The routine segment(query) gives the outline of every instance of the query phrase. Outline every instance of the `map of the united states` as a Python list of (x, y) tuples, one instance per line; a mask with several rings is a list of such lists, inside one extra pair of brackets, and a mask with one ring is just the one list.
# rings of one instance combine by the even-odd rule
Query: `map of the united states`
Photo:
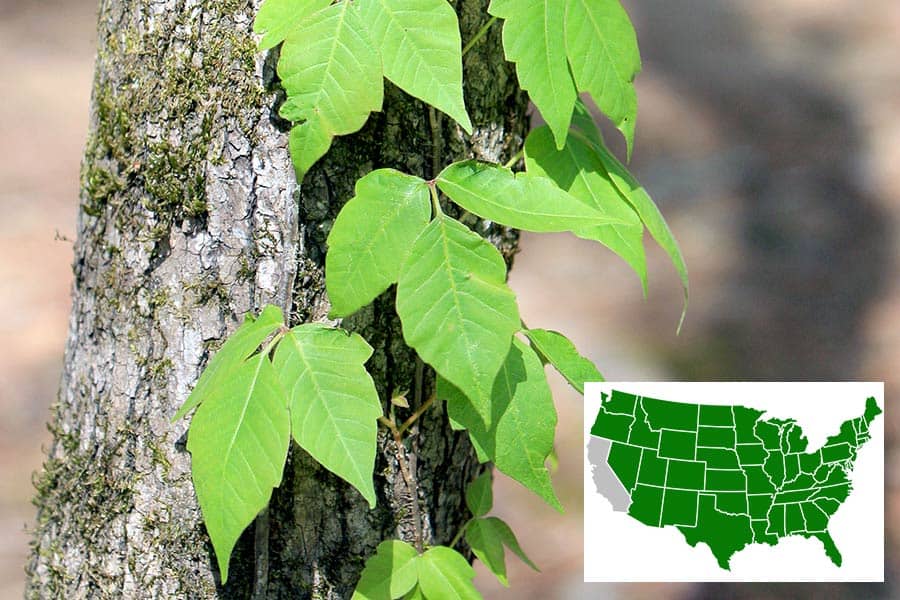
[(745, 407), (671, 402), (615, 391), (605, 394), (592, 429), (587, 452), (597, 490), (611, 502), (614, 510), (625, 512), (638, 521), (652, 527), (675, 526), (692, 547), (702, 542), (708, 545), (721, 568), (728, 569), (733, 555), (750, 544), (777, 544), (782, 537), (796, 535), (819, 540), (831, 561), (838, 567), (843, 563), (841, 553), (829, 532), (829, 521), (853, 490), (850, 476), (860, 447), (870, 439), (869, 426), (881, 411), (874, 398), (868, 398), (863, 414), (843, 423), (821, 448), (807, 452), (809, 441), (795, 419), (765, 419), (763, 411)]

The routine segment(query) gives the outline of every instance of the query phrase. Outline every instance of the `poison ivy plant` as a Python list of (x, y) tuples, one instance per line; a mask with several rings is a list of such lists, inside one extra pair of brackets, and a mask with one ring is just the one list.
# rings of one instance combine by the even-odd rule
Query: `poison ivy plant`
[(404, 339), (429, 364), (443, 377), (459, 388), (467, 397), (482, 421), (489, 427), (492, 419), (491, 387), (509, 349), (513, 335), (519, 328), (520, 318), (514, 295), (506, 283), (506, 265), (496, 248), (456, 220), (440, 214), (425, 228), (412, 245), (408, 259), (401, 269), (397, 287), (397, 312), (402, 322)]
[(441, 376), (437, 381), (437, 397), (446, 400), (451, 425), (458, 429), (466, 429), (481, 461), (492, 461), (496, 468), (534, 492), (556, 509), (562, 511), (562, 507), (553, 489), (546, 461), (552, 450), (557, 417), (551, 393), (541, 361), (530, 347), (516, 338), (493, 382), (488, 402), (491, 415), (490, 424), (486, 425), (474, 408), (472, 399)]
[(515, 63), (520, 86), (529, 96), (554, 133), (558, 146), (562, 147), (568, 130), (577, 93), (568, 65), (565, 40), (565, 2), (560, 0), (492, 0), (489, 9), (490, 14), (504, 19), (503, 44), (506, 58)]
[(275, 332), (283, 324), (283, 317), (280, 309), (274, 306), (268, 306), (262, 311), (257, 319), (248, 318), (240, 328), (233, 333), (213, 356), (206, 366), (189, 397), (172, 419), (179, 420), (199, 404), (213, 390), (229, 386), (231, 372), (259, 348), (263, 341)]
[(602, 112), (608, 116), (625, 137), (629, 158), (633, 147), (637, 102), (633, 81), (641, 68), (641, 62), (636, 35), (628, 16), (618, 0), (566, 0), (565, 39), (566, 53), (578, 92), (588, 92)]
[(193, 418), (187, 448), (191, 452), (193, 480), (208, 532), (215, 548), (223, 581), (227, 580), (229, 555), (242, 531), (268, 503), (272, 490), (280, 484), (289, 444), (288, 411), (276, 372), (265, 354), (261, 353), (236, 366), (230, 374), (228, 385), (217, 388), (204, 399)]
[(308, 16), (323, 9), (331, 4), (331, 0), (266, 0), (260, 8), (254, 23), (254, 30), (263, 36), (258, 46), (262, 50), (271, 49), (283, 41), (294, 27)]
[[(372, 353), (371, 347), (357, 334), (317, 324), (304, 324), (287, 330), (280, 309), (268, 305), (257, 320), (247, 318), (213, 358), (190, 396), (175, 418), (199, 405), (191, 423), (187, 447), (192, 456), (192, 477), (206, 526), (215, 550), (223, 583), (227, 581), (229, 556), (239, 536), (268, 503), (273, 489), (280, 484), (291, 436), (321, 464), (356, 487), (373, 507), (377, 501), (372, 481), (376, 441), (376, 419), (383, 414), (373, 382), (363, 365)], [(259, 346), (272, 335), (261, 351)]]
[(603, 377), (592, 362), (580, 354), (571, 341), (558, 332), (544, 329), (527, 329), (522, 332), (528, 337), (534, 350), (543, 361), (550, 364), (580, 393), (584, 394), (584, 382), (590, 382), (603, 381)]
[(525, 148), (525, 163), (528, 174), (550, 178), (558, 186), (603, 214), (621, 221), (621, 224), (598, 224), (580, 223), (573, 232), (580, 237), (600, 242), (624, 259), (638, 275), (645, 293), (647, 286), (647, 273), (643, 239), (644, 228), (639, 216), (629, 203), (623, 202), (619, 190), (608, 175), (601, 159), (592, 146), (579, 136), (569, 135), (562, 150), (556, 148), (551, 131), (545, 125), (532, 131), (527, 138)]
[(449, 165), (436, 178), (438, 188), (461, 207), (476, 215), (510, 227), (538, 232), (551, 232), (572, 231), (604, 225), (626, 225), (625, 221), (610, 216), (571, 195), (547, 178), (524, 173), (514, 174), (509, 169), (496, 165), (474, 161), (465, 161)]
[(578, 102), (573, 122), (574, 135), (589, 143), (602, 164), (602, 170), (613, 184), (619, 193), (621, 199), (635, 210), (651, 235), (669, 256), (681, 280), (684, 300), (682, 314), (678, 325), (679, 331), (685, 317), (689, 295), (689, 284), (687, 268), (678, 244), (662, 214), (647, 192), (605, 145), (599, 130), (584, 105)]
[(374, 383), (363, 365), (374, 351), (361, 336), (318, 324), (304, 324), (287, 331), (274, 354), (273, 364), (287, 393), (291, 419), (291, 431), (296, 442), (322, 465), (356, 487), (373, 508), (377, 503), (372, 477), (374, 465), (378, 418), (382, 412)]
[(383, 87), (379, 57), (371, 41), (364, 21), (353, 3), (345, 1), (330, 5), (303, 18), (289, 30), (283, 46), (277, 71), (288, 97), (280, 110), (281, 117), (300, 124), (295, 125), (290, 134), (290, 149), (298, 173), (304, 173), (329, 149), (333, 136), (353, 133), (362, 127), (371, 111), (380, 110), (383, 98)]
[(466, 503), (473, 516), (464, 527), (465, 539), (473, 552), (498, 579), (503, 585), (508, 586), (506, 574), (505, 553), (504, 546), (510, 550), (535, 571), (540, 571), (522, 550), (515, 535), (506, 523), (497, 517), (483, 517), (491, 510), (493, 503), (491, 488), (490, 474), (485, 472), (474, 480), (466, 489)]
[(346, 0), (334, 3), (324, 0), (266, 0), (254, 24), (255, 31), (263, 36), (259, 47), (266, 50), (284, 41), (276, 69), (288, 97), (280, 110), (281, 117), (296, 123), (290, 134), (290, 149), (298, 176), (302, 177), (328, 150), (334, 137), (358, 131), (366, 121), (370, 112), (380, 110), (383, 98), (382, 78), (386, 77), (405, 91), (447, 113), (469, 134), (473, 130), (463, 100), (460, 36), (456, 13), (446, 0)]
[(417, 562), (419, 558), (419, 554), (415, 548), (404, 542), (397, 540), (382, 541), (378, 546), (374, 555), (368, 559), (351, 600), (374, 600), (399, 598), (417, 586), (418, 578)]
[(419, 585), (416, 585), (411, 592), (404, 596), (404, 600), (425, 600), (426, 598)]
[(503, 521), (495, 516), (473, 520), (466, 528), (465, 539), (478, 559), (482, 561), (503, 585), (508, 585), (508, 580), (506, 575), (505, 548), (510, 550), (535, 571), (540, 571), (523, 551), (510, 527)]
[[(450, 163), (431, 180), (382, 167), (363, 176), (331, 227), (324, 265), (332, 319), (348, 317), (396, 284), (396, 308), (405, 341), (436, 374), (436, 393), (413, 407), (401, 391), (381, 400), (365, 365), (374, 351), (361, 336), (330, 324), (306, 323), (289, 328), (279, 308), (266, 306), (255, 320), (249, 315), (210, 360), (175, 419), (194, 412), (188, 438), (195, 489), (224, 583), (234, 542), (266, 504), (281, 479), (291, 437), (325, 468), (355, 487), (372, 508), (379, 498), (374, 469), (379, 422), (393, 435), (401, 473), (408, 473), (404, 434), (434, 402), (445, 401), (450, 426), (467, 432), (478, 456), (562, 511), (547, 464), (555, 464), (554, 438), (557, 416), (544, 366), (551, 365), (580, 393), (586, 381), (602, 380), (599, 370), (559, 332), (525, 328), (507, 278), (507, 261), (492, 244), (452, 216), (464, 211), (501, 225), (538, 232), (566, 232), (605, 245), (632, 266), (646, 294), (647, 268), (642, 236), (645, 228), (668, 254), (682, 280), (687, 303), (687, 271), (677, 243), (654, 202), (608, 149), (578, 94), (587, 92), (625, 136), (630, 157), (637, 109), (633, 81), (641, 66), (634, 30), (618, 0), (492, 0), (484, 24), (462, 50), (456, 10), (445, 0), (265, 0), (253, 25), (264, 51), (282, 43), (277, 71), (287, 96), (279, 112), (293, 124), (288, 143), (299, 179), (328, 151), (334, 137), (358, 131), (383, 102), (383, 78), (454, 119), (466, 134), (474, 130), (464, 102), (462, 56), (501, 18), (505, 58), (515, 63), (519, 81), (548, 123), (530, 132), (523, 148), (504, 165), (468, 160)], [(456, 547), (462, 540), (505, 586), (507, 548), (534, 569), (506, 522), (488, 514), (494, 504), (488, 470), (469, 484), (464, 495), (471, 515), (447, 547), (423, 539), (383, 541), (367, 561), (354, 594), (354, 599), (477, 598), (472, 568)], [(411, 498), (419, 497), (410, 478), (404, 477)], [(525, 172), (510, 170), (524, 156)], [(402, 411), (412, 411), (402, 424), (394, 419)]]
[[(409, 544), (394, 539), (380, 543), (374, 555), (368, 559), (351, 600), (376, 600), (402, 598), (425, 598), (436, 600), (480, 597), (471, 582), (474, 572), (464, 557), (450, 547), (436, 546), (420, 554)], [(463, 537), (475, 555), (498, 579), (502, 584), (508, 586), (506, 572), (505, 549), (509, 549), (535, 571), (540, 571), (522, 549), (510, 527), (498, 517), (486, 517), (493, 504), (490, 472), (484, 472), (469, 485), (466, 491), (466, 503), (472, 515), (459, 532), (457, 539)]]
[(329, 251), (326, 256), (326, 286), (332, 306), (331, 315), (337, 317), (347, 316), (373, 300), (395, 282), (413, 243), (429, 222), (431, 214), (428, 188), (424, 180), (392, 169), (380, 169), (369, 173), (357, 182), (354, 197), (346, 203), (334, 223), (327, 241)]
[(472, 583), (475, 572), (466, 559), (458, 552), (450, 548), (442, 546), (435, 546), (422, 554), (418, 562), (418, 586), (423, 596), (431, 600), (457, 599), (464, 600), (482, 598)]
[(490, 471), (485, 471), (472, 482), (467, 488), (465, 493), (466, 505), (472, 513), (474, 518), (483, 516), (489, 512), (493, 505), (492, 483)]
[(456, 13), (446, 0), (356, 0), (371, 37), (380, 51), (383, 65), (384, 76), (409, 94), (422, 100), (447, 114), (460, 124), (466, 132), (471, 133), (472, 125), (464, 104), (459, 26)]
[(610, 118), (626, 139), (629, 158), (633, 144), (637, 104), (633, 81), (641, 67), (636, 36), (630, 20), (618, 0), (492, 0), (489, 9), (490, 14), (504, 19), (503, 42), (506, 57), (515, 63), (521, 87), (526, 90), (552, 131), (558, 150), (564, 146), (578, 92), (589, 92), (602, 112)]
[(409, 598), (426, 598), (430, 600), (459, 599), (477, 599), (481, 597), (472, 583), (475, 573), (465, 558), (453, 549), (442, 546), (435, 546), (420, 554), (415, 548), (404, 542), (393, 540), (380, 543), (375, 554), (367, 562), (351, 600), (389, 600), (402, 597)]
[(607, 173), (623, 197), (638, 213), (650, 233), (657, 242), (668, 254), (678, 273), (682, 283), (684, 306), (678, 328), (680, 329), (686, 312), (689, 294), (689, 286), (687, 268), (681, 253), (679, 246), (659, 209), (644, 189), (637, 181), (614, 156), (608, 149), (601, 145), (596, 148)]

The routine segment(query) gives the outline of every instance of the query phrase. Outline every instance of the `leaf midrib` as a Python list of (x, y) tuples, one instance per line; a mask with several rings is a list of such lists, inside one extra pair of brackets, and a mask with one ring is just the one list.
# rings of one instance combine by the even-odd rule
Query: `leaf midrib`
[(440, 217), (439, 222), (441, 237), (441, 242), (444, 260), (445, 272), (449, 281), (454, 304), (461, 335), (465, 338), (465, 353), (469, 364), (472, 368), (473, 373), (476, 375), (473, 379), (480, 399), (484, 399), (484, 391), (481, 384), (476, 362), (473, 360), (470, 349), (470, 340), (465, 327), (463, 327), (463, 313), (458, 295), (458, 291), (453, 271), (462, 269), (454, 269), (451, 259), (451, 255), (449, 245), (448, 226), (444, 217)]
[[(543, 21), (544, 37), (544, 45), (545, 49), (544, 56), (546, 62), (548, 77), (553, 93), (553, 98), (559, 98), (560, 95), (557, 89), (555, 78), (553, 74), (555, 71), (551, 62), (549, 51), (550, 34), (549, 23), (549, 2), (545, 0), (543, 1), (544, 9), (544, 17)], [(550, 0), (554, 1), (558, 0)]]
[(231, 454), (234, 448), (239, 432), (243, 427), (248, 408), (259, 379), (259, 373), (262, 368), (263, 363), (266, 359), (263, 356), (258, 362), (254, 374), (252, 382), (245, 398), (240, 417), (238, 420), (230, 441), (227, 447), (222, 465), (222, 470), (221, 477), (222, 481), (226, 481), (225, 472), (226, 466), (230, 461)]
[[(302, 345), (295, 334), (290, 336), (292, 344), (297, 352), (299, 358), (302, 363), (309, 374), (309, 379), (314, 387), (316, 392), (316, 397), (332, 423), (338, 420), (347, 420), (345, 419), (337, 419), (332, 412), (327, 402), (322, 401), (323, 393), (315, 372), (303, 349)], [(351, 448), (350, 450), (340, 435), (334, 436), (345, 452), (347, 457), (352, 456)], [(358, 469), (355, 461), (349, 460), (350, 463), (357, 477), (362, 480), (366, 479)], [(297, 400), (296, 388), (293, 392), (292, 403)], [(295, 387), (301, 378), (298, 377)]]
[[(323, 75), (317, 83), (317, 89), (314, 93), (315, 102), (312, 105), (312, 110), (325, 130), (330, 132), (336, 130), (325, 116), (322, 110), (315, 110), (322, 105), (322, 97), (331, 95), (326, 93), (326, 80), (330, 78), (337, 83), (337, 78), (332, 74), (331, 70), (334, 64), (334, 59), (339, 42), (341, 32), (344, 26), (346, 12), (350, 3), (346, 1), (340, 3), (341, 8), (336, 17), (338, 20), (334, 33), (327, 61), (324, 64)], [(312, 121), (312, 114), (307, 118)], [(322, 10), (327, 10), (331, 5)]]
[(591, 10), (585, 4), (584, 0), (573, 0), (582, 5), (582, 10), (588, 15), (588, 19), (597, 35), (596, 38), (606, 57), (607, 63), (616, 75), (620, 82), (627, 84), (632, 82), (629, 76), (623, 76), (618, 67), (620, 62), (609, 47), (606, 38), (603, 33)]
[[(551, 485), (549, 485), (549, 474), (543, 477), (546, 471), (543, 458), (532, 447), (530, 443), (522, 443), (529, 470), (541, 483), (542, 492), (538, 493), (550, 503), (551, 498), (557, 501)], [(514, 428), (518, 434), (515, 438), (520, 441), (526, 439), (524, 434), (531, 433), (527, 427), (522, 428), (521, 413), (519, 409), (513, 402), (515, 389), (510, 378), (510, 372), (508, 368), (504, 368), (504, 379), (510, 399), (510, 402), (504, 415), (508, 416), (511, 420)], [(525, 360), (524, 351), (520, 350), (522, 358), (522, 362), (525, 379), (518, 383), (517, 387), (531, 383), (528, 379), (528, 370)], [(536, 467), (533, 459), (537, 455), (538, 463)]]
[[(409, 55), (408, 58), (418, 58), (416, 53), (433, 52), (434, 49), (425, 48), (419, 45), (416, 36), (411, 35), (407, 29), (400, 24), (400, 20), (395, 17), (396, 12), (391, 9), (385, 0), (378, 0), (384, 11), (389, 18), (391, 24), (400, 30), (400, 36), (408, 41), (414, 48), (416, 52)], [(416, 61), (420, 64), (417, 72), (421, 69), (430, 74), (431, 84), (444, 88), (453, 84), (446, 82), (443, 78), (434, 76), (434, 72), (428, 63), (420, 58)], [(442, 54), (444, 52), (438, 49)]]

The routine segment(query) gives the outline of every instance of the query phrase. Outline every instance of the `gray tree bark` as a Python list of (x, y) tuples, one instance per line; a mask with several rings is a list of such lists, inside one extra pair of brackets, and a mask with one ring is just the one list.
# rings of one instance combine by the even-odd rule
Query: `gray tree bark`
[[(274, 78), (275, 56), (257, 53), (251, 29), (258, 0), (101, 0), (90, 132), (85, 154), (74, 268), (73, 304), (62, 379), (50, 426), (54, 440), (36, 484), (37, 515), (26, 595), (33, 598), (86, 598), (347, 597), (378, 541), (396, 536), (411, 541), (419, 528), (427, 542), (448, 542), (466, 516), (461, 492), (478, 467), (466, 437), (452, 433), (439, 403), (426, 413), (404, 449), (416, 473), (412, 494), (398, 473), (397, 449), (389, 435), (381, 433), (376, 467), (377, 509), (370, 511), (357, 492), (328, 473), (296, 446), (291, 449), (283, 483), (270, 502), (267, 526), (249, 527), (232, 556), (228, 586), (220, 584), (190, 479), (190, 457), (185, 448), (188, 421), (170, 422), (210, 356), (246, 314), (272, 302), (283, 307), (293, 323), (324, 320), (328, 309), (323, 273), (326, 234), (340, 206), (351, 197), (355, 180), (373, 168), (390, 166), (430, 178), (441, 164), (467, 156), (502, 161), (521, 144), (527, 125), (525, 97), (518, 90), (511, 66), (503, 61), (497, 26), (465, 56), (466, 100), (477, 130), (470, 140), (454, 124), (388, 85), (383, 113), (375, 114), (360, 133), (341, 139), (298, 189), (287, 150), (286, 125), (275, 116), (282, 95)], [(383, 400), (396, 391), (416, 389), (415, 358), (403, 343), (390, 292), (343, 324), (362, 332), (377, 351), (369, 365)], [(464, 42), (485, 22), (487, 0), (457, 1)], [(471, 222), (511, 259), (516, 241), (514, 233)], [(428, 394), (433, 378), (425, 371), (421, 394), (409, 393), (414, 407)]]

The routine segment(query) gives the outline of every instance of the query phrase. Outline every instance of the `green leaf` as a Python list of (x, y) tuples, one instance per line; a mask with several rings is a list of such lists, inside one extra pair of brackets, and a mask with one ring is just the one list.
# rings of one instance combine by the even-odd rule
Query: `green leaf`
[(260, 50), (267, 50), (282, 42), (291, 30), (296, 26), (306, 17), (324, 8), (330, 4), (331, 0), (265, 0), (258, 12), (254, 22), (254, 32), (264, 36), (259, 44)]
[(540, 572), (540, 570), (530, 559), (524, 552), (520, 546), (516, 537), (507, 523), (496, 517), (490, 517), (483, 520), (489, 529), (491, 529), (495, 535), (499, 537), (505, 546), (511, 550), (518, 558), (535, 571)]
[(475, 555), (499, 581), (502, 585), (509, 587), (508, 579), (506, 575), (505, 554), (502, 542), (485, 523), (488, 519), (474, 519), (466, 526), (465, 539)]
[(437, 546), (430, 549), (420, 556), (417, 562), (418, 574), (418, 584), (424, 596), (430, 600), (480, 600), (482, 597), (473, 585), (472, 580), (475, 575), (475, 571), (464, 557), (456, 551), (444, 546)]
[(572, 128), (576, 130), (584, 136), (589, 143), (596, 146), (603, 146), (603, 141), (599, 129), (590, 111), (579, 98), (576, 102), (572, 120)]
[(404, 339), (428, 364), (472, 399), (476, 410), (486, 424), (490, 423), (490, 390), (497, 373), (505, 359), (514, 333), (519, 329), (520, 318), (514, 294), (506, 284), (506, 266), (501, 255), (492, 245), (457, 221), (439, 214), (423, 231), (415, 241), (401, 270), (398, 282), (396, 305), (402, 324)]
[(633, 82), (641, 67), (641, 62), (636, 35), (630, 19), (618, 0), (567, 0), (565, 4), (565, 38), (566, 52), (578, 92), (589, 92), (601, 111), (610, 118), (626, 139), (629, 158), (632, 150), (637, 109), (637, 100)]
[(472, 126), (464, 104), (462, 78), (461, 41), (456, 11), (444, 0), (356, 0), (374, 45), (380, 49), (385, 77), (407, 92), (449, 115), (460, 124), (467, 133), (471, 134)]
[[(288, 139), (289, 149), (298, 182), (302, 180), (305, 174), (330, 148), (335, 133), (331, 131), (314, 118), (291, 128)], [(282, 114), (284, 117), (285, 109), (290, 104), (286, 103), (282, 107)], [(288, 120), (294, 120), (290, 117), (285, 116)]]
[(579, 135), (569, 135), (562, 150), (557, 150), (548, 127), (535, 128), (528, 136), (525, 145), (526, 157), (525, 162), (528, 173), (552, 179), (560, 188), (599, 211), (626, 224), (620, 225), (603, 225), (582, 227), (575, 230), (576, 236), (601, 242), (626, 261), (639, 276), (645, 295), (647, 288), (647, 269), (643, 243), (643, 227), (639, 217), (629, 203), (623, 200), (619, 191), (608, 175), (604, 166), (593, 147)]
[(426, 600), (426, 598), (422, 592), (420, 586), (416, 585), (405, 597), (404, 595), (404, 600)]
[(284, 392), (279, 385), (277, 376), (267, 356), (261, 352), (245, 362), (231, 372), (228, 383), (213, 390), (198, 409), (191, 422), (187, 446), (192, 456), (192, 478), (206, 527), (215, 550), (223, 584), (227, 579), (230, 554), (239, 536), (268, 503), (273, 489), (280, 484), (289, 445), (289, 418)]
[[(689, 296), (689, 285), (687, 268), (678, 245), (662, 214), (647, 192), (605, 146), (599, 131), (591, 119), (586, 116), (587, 111), (580, 105), (576, 110), (575, 124), (584, 140), (591, 144), (609, 177), (622, 196), (638, 214), (652, 236), (668, 255), (681, 279), (684, 297), (682, 314), (678, 326), (679, 331), (686, 313)], [(572, 135), (580, 135), (574, 131)]]
[(531, 342), (534, 349), (550, 363), (579, 393), (584, 394), (584, 383), (590, 381), (603, 381), (603, 377), (592, 362), (579, 353), (572, 342), (561, 334), (555, 331), (540, 329), (533, 329), (523, 331)]
[(553, 447), (557, 416), (543, 366), (534, 351), (518, 339), (514, 339), (511, 349), (493, 384), (490, 405), (492, 414), (491, 425), (486, 427), (464, 393), (443, 378), (438, 378), (437, 397), (447, 400), (448, 414), (453, 425), (467, 429), (480, 458), (493, 461), (497, 469), (536, 493), (557, 510), (563, 510), (553, 490), (548, 470), (545, 463)]
[(468, 211), (479, 216), (511, 227), (538, 232), (554, 232), (580, 230), (586, 227), (626, 222), (603, 213), (559, 188), (551, 179), (524, 173), (513, 174), (510, 169), (496, 165), (471, 160), (451, 164), (440, 173), (437, 179), (437, 186), (456, 203)]
[(469, 485), (466, 490), (466, 502), (469, 509), (476, 518), (482, 516), (488, 513), (493, 506), (492, 483), (491, 472), (486, 470)]
[(686, 311), (689, 294), (689, 285), (687, 268), (680, 250), (679, 246), (660, 211), (649, 195), (627, 170), (604, 146), (598, 149), (600, 157), (612, 180), (638, 213), (651, 235), (669, 256), (681, 279), (684, 293), (684, 310)]
[(373, 300), (397, 280), (400, 269), (414, 241), (428, 223), (431, 213), (428, 188), (423, 180), (392, 169), (380, 169), (369, 173), (356, 182), (355, 195), (341, 210), (328, 237), (328, 251), (326, 255), (326, 286), (332, 306), (331, 317), (347, 316)]
[(173, 422), (180, 419), (220, 388), (230, 386), (232, 372), (246, 359), (259, 348), (263, 341), (283, 325), (283, 316), (279, 307), (272, 305), (267, 305), (256, 320), (249, 313), (240, 327), (231, 334), (222, 346), (209, 361), (188, 398), (172, 419)]
[[(478, 461), (484, 463), (491, 461), (493, 457), (488, 454), (489, 449), (493, 452), (494, 445), (489, 440), (487, 430), (478, 416), (471, 407), (463, 408), (459, 407), (452, 411), (449, 407), (449, 399), (458, 397), (460, 404), (468, 400), (457, 388), (438, 375), (436, 379), (437, 383), (437, 398), (448, 400), (448, 419), (453, 430), (458, 431), (469, 429), (464, 423), (457, 420), (458, 417), (464, 421), (472, 420), (472, 426), (477, 432), (469, 431), (470, 440), (475, 450)], [(481, 428), (477, 427), (476, 423), (481, 423)]]
[(301, 447), (326, 468), (356, 487), (373, 508), (376, 503), (373, 476), (378, 418), (382, 411), (374, 383), (363, 365), (372, 353), (372, 348), (357, 334), (313, 323), (296, 326), (286, 334), (276, 350), (273, 362), (283, 386), (288, 392), (293, 437)]
[(565, 14), (565, 3), (561, 0), (524, 0), (506, 1), (492, 0), (489, 9), (490, 14), (504, 19), (502, 39), (506, 58), (515, 63), (520, 87), (526, 91), (553, 132), (558, 147), (563, 148), (577, 94), (566, 57)]
[(389, 600), (401, 597), (415, 587), (418, 577), (417, 565), (418, 555), (417, 550), (408, 544), (398, 540), (390, 540), (379, 543), (374, 555), (367, 560), (359, 581), (351, 600)]
[(521, 560), (536, 571), (540, 571), (527, 556), (521, 548), (513, 532), (505, 522), (495, 517), (476, 519), (470, 522), (466, 529), (465, 536), (467, 542), (476, 556), (497, 578), (503, 586), (508, 586), (506, 570), (504, 545), (514, 552)]
[(289, 98), (280, 110), (282, 117), (295, 122), (303, 121), (292, 130), (289, 142), (295, 167), (300, 177), (327, 151), (334, 136), (352, 133), (361, 128), (371, 111), (381, 110), (383, 95), (383, 82), (380, 56), (368, 37), (365, 25), (354, 3), (346, 1), (331, 5), (303, 19), (288, 35), (282, 48), (277, 70)]

